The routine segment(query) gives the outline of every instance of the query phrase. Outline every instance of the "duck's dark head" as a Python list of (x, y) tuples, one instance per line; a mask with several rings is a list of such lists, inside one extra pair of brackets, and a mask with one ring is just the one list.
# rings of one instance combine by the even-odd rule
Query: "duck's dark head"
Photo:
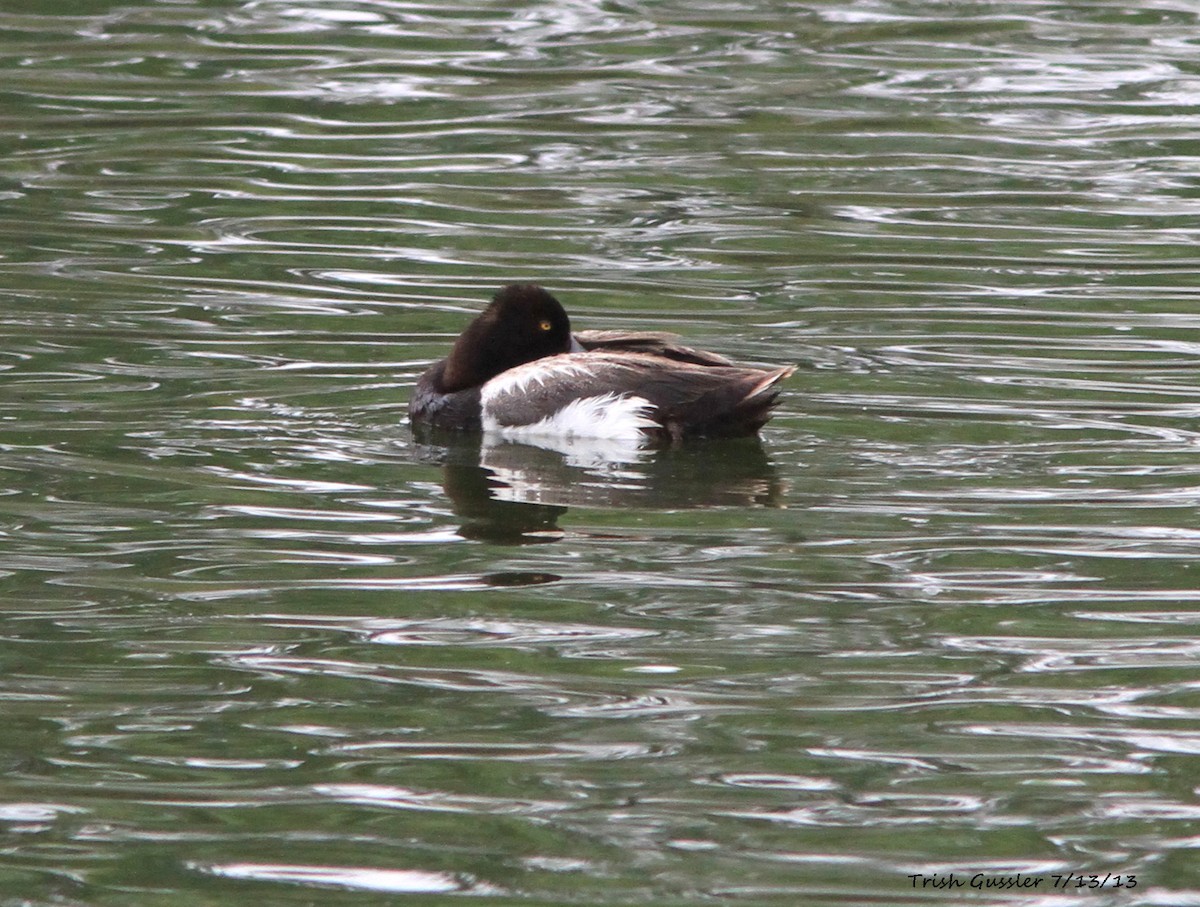
[(535, 284), (511, 284), (496, 293), (487, 309), (476, 318), (457, 339), (447, 359), (441, 382), (443, 392), (449, 393), (480, 385), (508, 369), (543, 357), (567, 352), (572, 349), (570, 321), (560, 302), (543, 288)]

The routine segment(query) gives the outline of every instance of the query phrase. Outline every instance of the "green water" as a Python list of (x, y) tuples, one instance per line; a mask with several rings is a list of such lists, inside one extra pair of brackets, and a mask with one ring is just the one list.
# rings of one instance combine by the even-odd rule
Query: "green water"
[[(0, 906), (488, 904), (1200, 904), (1200, 576), (1198, 149), (1200, 10), (1181, 0), (1054, 2), (675, 2), (42, 2), (0, 10)], [(413, 438), (403, 414), (415, 379), (500, 284), (534, 278), (561, 296), (579, 328), (668, 329), (735, 359), (800, 366), (760, 444), (708, 443), (617, 464), (520, 446)], [(1037, 886), (1015, 891), (937, 886), (1020, 874)]]

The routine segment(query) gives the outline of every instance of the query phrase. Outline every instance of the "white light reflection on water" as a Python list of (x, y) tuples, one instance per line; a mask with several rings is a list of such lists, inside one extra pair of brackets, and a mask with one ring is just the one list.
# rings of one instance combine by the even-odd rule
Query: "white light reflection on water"
[(452, 893), (499, 894), (499, 890), (487, 885), (480, 886), (469, 878), (459, 878), (449, 874), (417, 870), (405, 870), (357, 867), (315, 866), (276, 864), (233, 863), (213, 866), (198, 866), (194, 868), (225, 878), (267, 882), (279, 882), (321, 887), (325, 886), (345, 889), (405, 894), (435, 894)]

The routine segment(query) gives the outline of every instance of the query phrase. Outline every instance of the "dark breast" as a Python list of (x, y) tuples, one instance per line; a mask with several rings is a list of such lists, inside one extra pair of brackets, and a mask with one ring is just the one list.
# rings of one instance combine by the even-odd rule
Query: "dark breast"
[(479, 431), (481, 426), (480, 388), (473, 388), (449, 394), (442, 393), (438, 388), (446, 360), (442, 360), (426, 371), (419, 379), (409, 405), (409, 416), (412, 423), (456, 430)]

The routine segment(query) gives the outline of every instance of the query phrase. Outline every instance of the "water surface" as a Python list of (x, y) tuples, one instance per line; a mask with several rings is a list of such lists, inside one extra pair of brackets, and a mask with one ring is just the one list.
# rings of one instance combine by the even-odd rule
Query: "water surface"
[[(26, 5), (0, 13), (0, 278), (0, 587), (6, 613), (0, 651), (0, 901), (33, 905), (446, 903), (466, 894), (494, 904), (908, 903), (1200, 904), (1200, 702), (1198, 584), (1197, 232), (1200, 14), (1184, 2), (573, 2), (97, 2)], [(714, 443), (626, 459), (412, 436), (403, 413), (414, 380), (500, 284), (536, 278), (564, 299), (578, 326), (670, 330), (736, 359), (801, 366), (760, 444)], [(1042, 878), (1025, 892), (915, 888), (911, 876), (945, 877)], [(1111, 876), (1104, 888), (1052, 887), (1068, 872)]]

